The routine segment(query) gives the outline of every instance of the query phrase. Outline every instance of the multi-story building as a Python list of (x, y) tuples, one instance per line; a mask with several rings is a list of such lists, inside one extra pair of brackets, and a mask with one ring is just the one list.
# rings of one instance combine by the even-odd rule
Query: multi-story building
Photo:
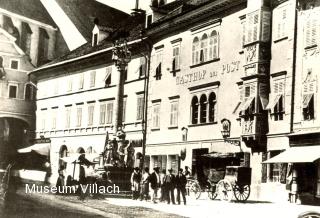
[(36, 88), (29, 78), (27, 74), (36, 67), (47, 62), (55, 57), (56, 38), (57, 30), (53, 21), (39, 1), (0, 1), (0, 33), (1, 37), (0, 56), (0, 72), (1, 76), (0, 81), (0, 130), (1, 140), (0, 138), (1, 155), (0, 159), (6, 163), (15, 153), (17, 148), (30, 145), (35, 128), (35, 106), (34, 101)]
[[(204, 159), (203, 154), (218, 153), (232, 153), (237, 154), (241, 165), (252, 167), (252, 196), (258, 198), (261, 179), (261, 170), (262, 152), (266, 149), (267, 117), (266, 107), (268, 102), (269, 66), (270, 55), (268, 44), (270, 37), (270, 11), (263, 1), (238, 1), (176, 1), (156, 7), (152, 7), (152, 12), (147, 12), (148, 20), (147, 34), (154, 43), (151, 55), (150, 77), (148, 103), (148, 121), (146, 155), (150, 162), (151, 167), (172, 168), (176, 171), (178, 167), (189, 166), (196, 175), (201, 178), (203, 173), (215, 163)], [(222, 135), (222, 130), (227, 130), (230, 137), (226, 140)]]
[[(62, 57), (48, 64), (33, 71), (31, 75), (35, 77), (38, 90), (36, 103), (37, 107), (36, 116), (37, 116), (36, 133), (37, 137), (43, 136), (51, 139), (50, 150), (50, 157), (52, 172), (52, 183), (56, 181), (59, 166), (66, 163), (59, 159), (79, 153), (90, 153), (98, 157), (104, 151), (107, 137), (112, 140), (116, 132), (115, 125), (117, 114), (117, 96), (119, 76), (119, 72), (112, 59), (112, 52), (113, 46), (111, 35), (115, 32), (111, 27), (95, 25), (92, 32), (92, 40)], [(123, 78), (124, 82), (123, 112), (122, 117), (123, 123), (122, 127), (126, 134), (126, 138), (133, 147), (141, 147), (143, 138), (144, 102), (144, 93), (147, 57), (146, 48), (140, 37), (140, 31), (143, 27), (145, 15), (137, 15), (125, 17), (133, 23), (126, 25), (127, 30), (131, 30), (128, 40), (128, 45), (131, 52), (131, 60), (127, 66), (127, 70)], [(72, 169), (67, 167), (68, 175), (73, 175)], [(114, 18), (120, 23), (124, 22), (119, 18)]]

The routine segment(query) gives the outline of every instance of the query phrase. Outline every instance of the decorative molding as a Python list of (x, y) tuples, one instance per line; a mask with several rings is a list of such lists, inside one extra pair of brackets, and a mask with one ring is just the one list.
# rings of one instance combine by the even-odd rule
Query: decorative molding
[(167, 98), (170, 100), (177, 99), (181, 97), (178, 95), (174, 95), (176, 96), (171, 96)]
[(171, 43), (172, 44), (179, 42), (183, 41), (182, 40), (182, 38), (177, 38), (179, 39), (172, 40)]
[(190, 29), (191, 32), (194, 32), (195, 31), (211, 25), (216, 24), (221, 25), (222, 19), (220, 18), (212, 20), (211, 20), (202, 24), (199, 25)]
[(281, 72), (271, 73), (270, 74), (271, 77), (276, 77), (284, 75), (288, 74), (287, 73), (287, 71), (279, 71)]
[(161, 102), (161, 99), (154, 99), (156, 100), (151, 100), (152, 104), (153, 103)]
[(154, 47), (155, 50), (158, 50), (164, 48), (164, 44)]
[(216, 81), (214, 82), (208, 83), (195, 86), (187, 88), (190, 90), (188, 91), (193, 91), (199, 89), (210, 87), (215, 86), (220, 86), (220, 81)]

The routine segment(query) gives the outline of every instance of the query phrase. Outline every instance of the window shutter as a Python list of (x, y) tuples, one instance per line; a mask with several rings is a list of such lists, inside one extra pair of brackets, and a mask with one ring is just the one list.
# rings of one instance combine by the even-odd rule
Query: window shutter
[(279, 93), (279, 83), (278, 82), (274, 82), (274, 92), (275, 94)]
[(305, 28), (305, 46), (307, 47), (311, 45), (311, 38), (310, 40), (311, 36), (311, 22), (308, 18)]
[(252, 40), (253, 42), (258, 40), (258, 32), (259, 28), (258, 30), (259, 25), (258, 27), (259, 21), (259, 15), (258, 13), (254, 15), (253, 31), (253, 35)]
[(287, 11), (285, 8), (282, 12), (282, 26), (281, 37), (284, 37), (286, 34), (286, 23)]
[(317, 40), (317, 21), (314, 17), (314, 19), (312, 19), (311, 34), (311, 37), (310, 44), (311, 42), (310, 46), (315, 45)]

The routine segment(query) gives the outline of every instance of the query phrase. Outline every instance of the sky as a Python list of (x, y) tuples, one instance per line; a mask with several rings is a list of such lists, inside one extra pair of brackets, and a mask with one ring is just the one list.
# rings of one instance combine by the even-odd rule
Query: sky
[[(136, 0), (96, 0), (102, 3), (106, 4), (110, 6), (123, 11), (127, 13), (131, 13), (132, 12), (131, 9), (133, 9), (135, 6)], [(149, 7), (151, 0), (139, 0), (139, 8), (146, 10), (147, 8), (148, 7)]]

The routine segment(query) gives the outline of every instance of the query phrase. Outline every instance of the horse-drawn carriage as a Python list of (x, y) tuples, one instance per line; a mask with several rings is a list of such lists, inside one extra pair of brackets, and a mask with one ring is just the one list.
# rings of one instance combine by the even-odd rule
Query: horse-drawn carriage
[[(251, 167), (240, 166), (240, 162), (238, 156), (234, 154), (229, 154), (229, 156), (223, 155), (219, 156), (215, 154), (214, 156), (204, 155), (204, 157), (219, 158), (221, 162), (225, 164), (225, 167), (218, 163), (218, 167), (211, 166), (203, 169), (204, 173), (203, 173), (206, 180), (206, 184), (194, 178), (188, 179), (188, 185), (187, 185), (190, 195), (193, 195), (197, 200), (203, 191), (207, 193), (209, 198), (213, 200), (217, 197), (221, 200), (227, 201), (231, 201), (234, 197), (236, 201), (244, 202), (248, 199), (250, 194), (251, 174)], [(207, 164), (202, 164), (205, 166)]]

